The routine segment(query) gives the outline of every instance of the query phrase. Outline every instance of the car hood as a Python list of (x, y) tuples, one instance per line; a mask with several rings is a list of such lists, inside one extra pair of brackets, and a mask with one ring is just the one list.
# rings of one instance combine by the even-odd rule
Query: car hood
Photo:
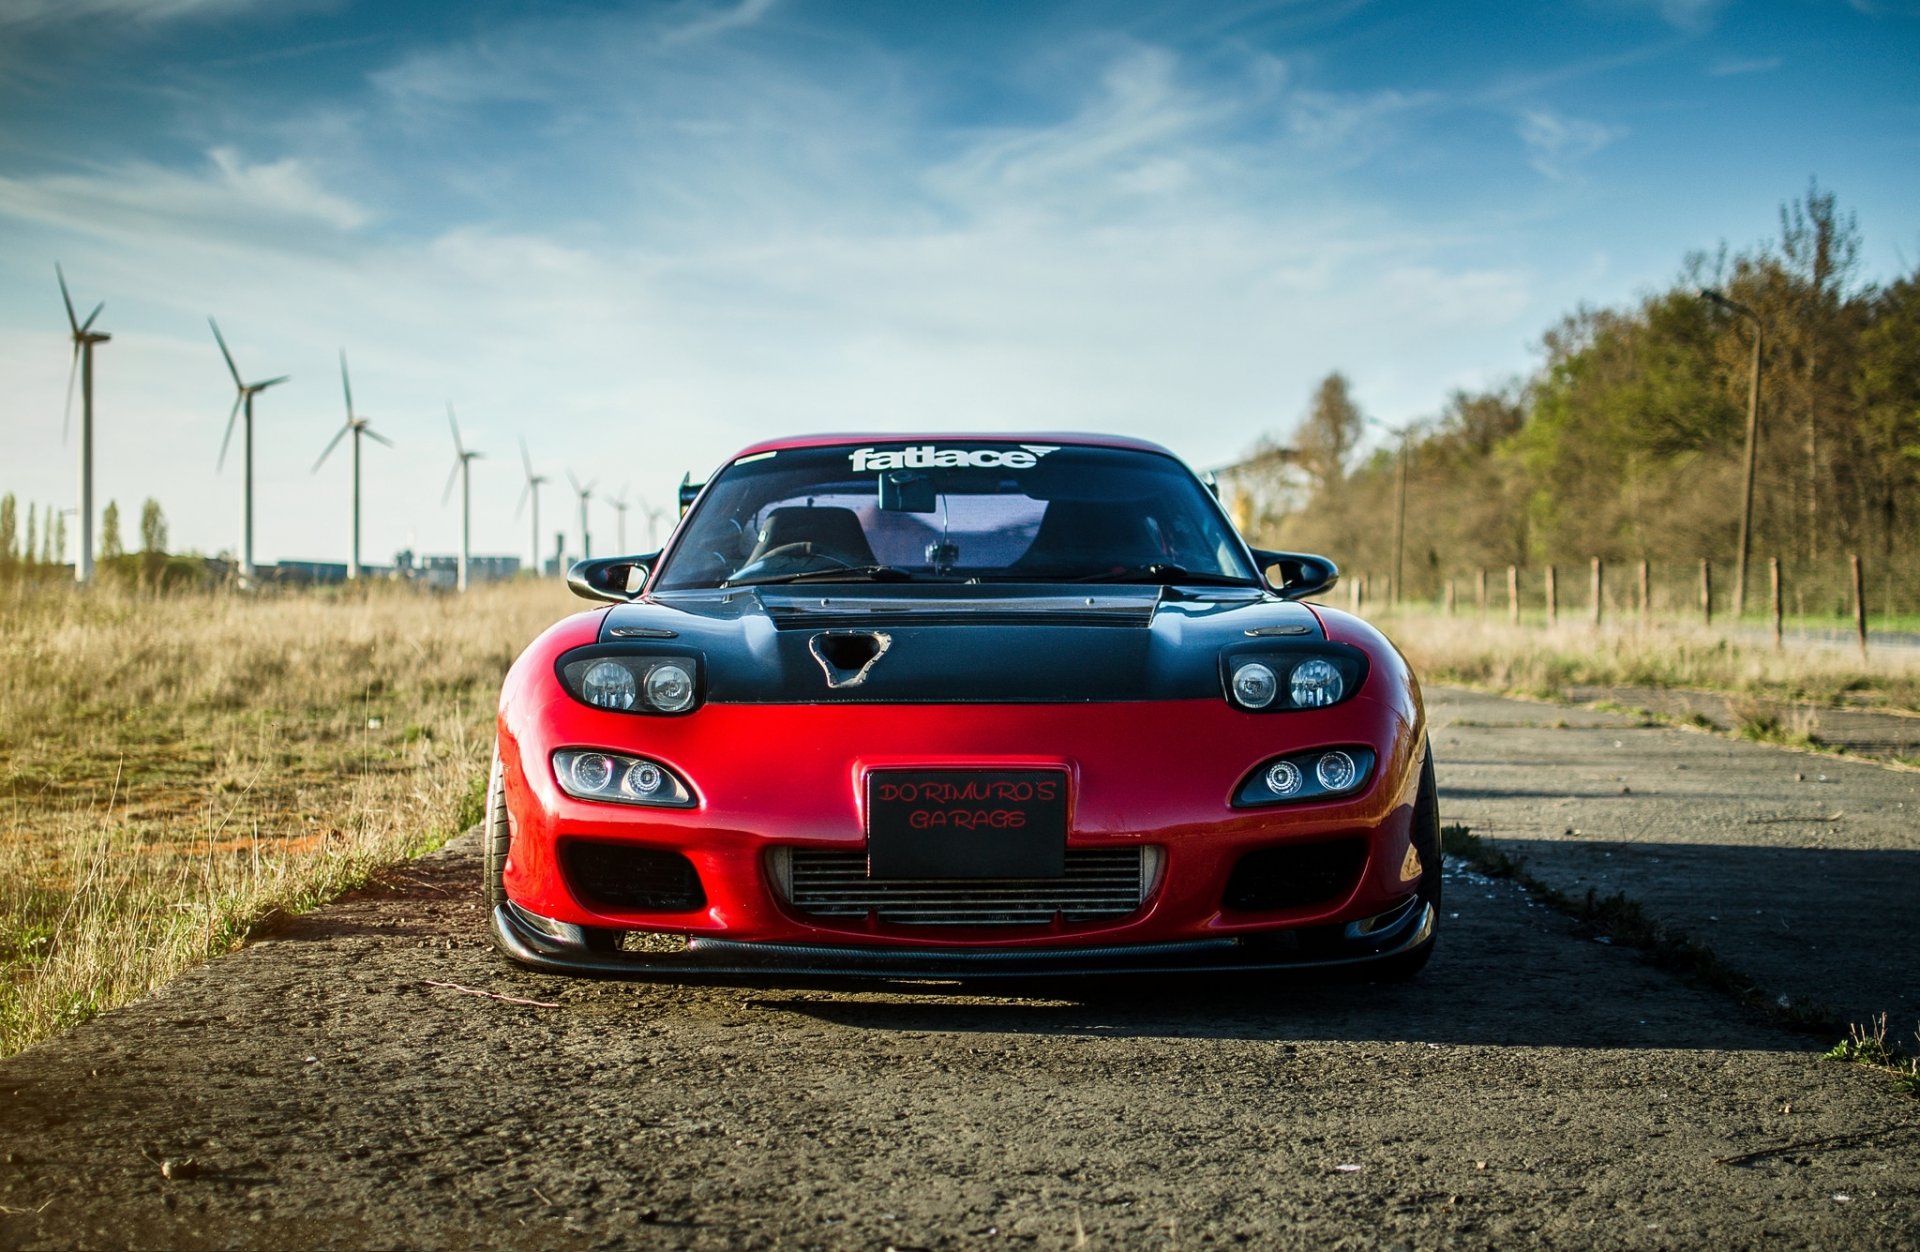
[(645, 652), (701, 656), (707, 700), (717, 702), (1046, 702), (1221, 698), (1221, 650), (1263, 644), (1285, 651), (1326, 639), (1319, 620), (1309, 608), (1250, 588), (1179, 589), (1154, 586), (867, 586), (811, 584), (665, 593), (609, 610), (601, 626), (600, 643)]

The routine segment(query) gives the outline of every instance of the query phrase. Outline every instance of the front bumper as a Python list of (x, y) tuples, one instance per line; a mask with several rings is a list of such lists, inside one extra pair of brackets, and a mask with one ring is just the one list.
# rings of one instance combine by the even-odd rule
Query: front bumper
[(489, 921), (495, 946), (519, 963), (550, 972), (655, 979), (860, 977), (899, 980), (954, 980), (1331, 969), (1367, 965), (1412, 953), (1433, 940), (1437, 915), (1431, 904), (1415, 897), (1385, 914), (1344, 925), (1164, 943), (1056, 948), (972, 948), (853, 947), (740, 941), (692, 936), (682, 952), (624, 952), (606, 942), (611, 936), (536, 915), (510, 903), (495, 907)]

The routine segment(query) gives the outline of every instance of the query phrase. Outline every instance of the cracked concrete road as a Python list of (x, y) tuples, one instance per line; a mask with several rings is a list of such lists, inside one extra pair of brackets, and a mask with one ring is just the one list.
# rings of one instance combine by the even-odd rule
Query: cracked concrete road
[(1893, 1036), (1908, 1040), (1920, 1020), (1920, 906), (1920, 772), (1644, 723), (1637, 717), (1437, 688), (1428, 703), (1446, 822), (1462, 823), (1526, 865), (1528, 873), (1570, 895), (1623, 893), (1657, 918), (1710, 947), (1729, 964), (1790, 1004), (1832, 1009), (1843, 1021), (1863, 1022), (1887, 1012)]
[[(0, 1066), (0, 1247), (1189, 1247), (1200, 1244), (1309, 1247), (1920, 1246), (1920, 1104), (1867, 1070), (1819, 1061), (1818, 1046), (1594, 938), (1507, 883), (1449, 869), (1442, 948), (1420, 980), (1395, 986), (1281, 980), (1073, 983), (1012, 994), (938, 985), (655, 985), (563, 980), (507, 967), (482, 939), (476, 840), (471, 835), (360, 893)], [(1777, 895), (1847, 856), (1913, 854), (1893, 843), (1913, 774), (1822, 785), (1818, 759), (1676, 732), (1643, 733), (1596, 715), (1441, 691), (1432, 694), (1446, 814), (1532, 855), (1536, 871), (1652, 894), (1656, 910), (1722, 909), (1727, 866), (1750, 853), (1784, 859)], [(1770, 916), (1713, 934), (1783, 987), (1837, 988), (1844, 1002), (1886, 1000), (1903, 984), (1886, 971), (1843, 983), (1818, 944), (1776, 944)], [(1841, 794), (1851, 822), (1731, 824), (1731, 812), (1819, 815)], [(536, 1002), (522, 1005), (429, 985), (429, 980)], [(1818, 916), (1782, 913), (1796, 934)]]

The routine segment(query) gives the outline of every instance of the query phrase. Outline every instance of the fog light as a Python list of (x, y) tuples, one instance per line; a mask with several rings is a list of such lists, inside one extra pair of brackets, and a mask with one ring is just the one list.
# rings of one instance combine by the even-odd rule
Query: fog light
[(1315, 764), (1315, 773), (1321, 785), (1331, 792), (1343, 791), (1351, 787), (1358, 775), (1358, 768), (1353, 758), (1344, 751), (1334, 750), (1321, 755)]
[(691, 674), (679, 664), (669, 662), (657, 665), (648, 672), (645, 683), (648, 702), (662, 712), (678, 712), (687, 710), (693, 705), (694, 686)]
[(1271, 668), (1259, 662), (1251, 662), (1240, 667), (1233, 673), (1232, 688), (1235, 699), (1244, 707), (1256, 709), (1265, 707), (1275, 698), (1278, 688), (1277, 678)]
[(1297, 765), (1290, 761), (1283, 760), (1274, 763), (1266, 772), (1266, 783), (1270, 790), (1279, 795), (1291, 795), (1299, 790), (1304, 782), (1304, 775)]
[(665, 779), (663, 770), (656, 764), (646, 761), (639, 761), (632, 765), (626, 772), (623, 779), (623, 789), (630, 794), (642, 797), (649, 797), (658, 793)]
[(611, 757), (598, 753), (581, 753), (573, 758), (568, 769), (572, 780), (581, 790), (588, 792), (598, 792), (603, 790), (612, 782), (615, 771), (615, 763)]

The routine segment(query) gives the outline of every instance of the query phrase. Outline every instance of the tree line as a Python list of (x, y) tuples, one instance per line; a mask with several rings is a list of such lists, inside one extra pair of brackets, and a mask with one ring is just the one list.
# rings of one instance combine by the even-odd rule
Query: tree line
[[(14, 494), (0, 495), (0, 576), (27, 577), (68, 573), (66, 514), (71, 511), (27, 502), (24, 520)], [(175, 581), (192, 572), (190, 561), (185, 567), (167, 551), (168, 528), (160, 503), (149, 497), (142, 506), (139, 525), (140, 548), (135, 553), (126, 550), (122, 540), (120, 513), (117, 503), (109, 500), (102, 515), (96, 560), (102, 572), (152, 585)]]
[(1827, 588), (1843, 577), (1848, 553), (1861, 553), (1887, 593), (1915, 608), (1920, 512), (1920, 268), (1882, 287), (1858, 280), (1861, 237), (1855, 218), (1814, 182), (1803, 197), (1781, 205), (1779, 236), (1745, 251), (1690, 254), (1670, 286), (1621, 308), (1578, 308), (1543, 335), (1541, 364), (1531, 375), (1479, 392), (1456, 391), (1437, 414), (1396, 432), (1369, 457), (1355, 458), (1369, 425), (1340, 372), (1324, 379), (1290, 440), (1263, 439), (1234, 475), (1244, 525), (1272, 546), (1329, 552), (1346, 568), (1391, 576), (1396, 532), (1403, 535), (1401, 590), (1406, 597), (1437, 598), (1446, 580), (1486, 568), (1584, 565), (1589, 559), (1695, 565), (1701, 560), (1733, 563), (1740, 526), (1754, 335), (1761, 341), (1756, 429), (1752, 561), (1778, 557), (1797, 586)]

